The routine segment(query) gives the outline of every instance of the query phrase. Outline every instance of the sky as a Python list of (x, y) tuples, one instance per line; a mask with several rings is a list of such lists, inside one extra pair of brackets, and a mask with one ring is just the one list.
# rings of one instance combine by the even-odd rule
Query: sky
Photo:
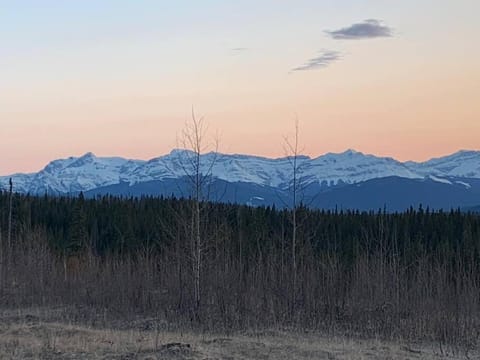
[(293, 133), (295, 118), (299, 119), (300, 141), (305, 154), (313, 156), (350, 149), (403, 160), (423, 160), (448, 154), (461, 149), (480, 149), (480, 2), (476, 0), (408, 0), (396, 1), (374, 0), (241, 0), (175, 0), (88, 0), (76, 1), (54, 0), (0, 0), (0, 175), (41, 170), (50, 160), (92, 152), (97, 155), (147, 159), (162, 155), (177, 147), (177, 138), (194, 108), (197, 116), (203, 116), (212, 134), (219, 134), (219, 151), (277, 157), (283, 156), (283, 136)]

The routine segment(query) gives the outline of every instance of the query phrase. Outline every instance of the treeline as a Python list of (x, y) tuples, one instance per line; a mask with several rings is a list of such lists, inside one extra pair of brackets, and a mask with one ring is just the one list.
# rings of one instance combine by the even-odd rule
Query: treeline
[[(194, 306), (194, 266), (192, 256), (192, 200), (147, 198), (121, 199), (107, 196), (95, 199), (79, 197), (39, 197), (15, 194), (12, 201), (13, 211), (12, 243), (6, 245), (10, 194), (2, 193), (0, 197), (1, 270), (0, 296), (3, 306), (72, 305), (105, 311), (120, 317), (135, 314), (151, 315), (166, 322), (212, 330), (228, 330), (285, 326), (367, 336), (400, 337), (461, 344), (464, 349), (476, 346), (480, 328), (480, 216), (459, 211), (435, 212), (422, 208), (400, 213), (313, 210), (300, 206), (296, 210), (296, 245), (292, 250), (292, 210), (201, 202), (202, 216), (198, 224), (202, 234), (201, 303), (198, 309)], [(296, 280), (292, 280), (292, 256), (295, 256)]]
[[(146, 249), (158, 253), (171, 247), (188, 225), (191, 203), (184, 199), (147, 197), (125, 199), (109, 196), (87, 199), (80, 197), (41, 197), (15, 194), (13, 200), (14, 236), (33, 231), (41, 231), (47, 238), (52, 249), (69, 255), (89, 253), (102, 257), (110, 254), (127, 255)], [(451, 258), (457, 254), (474, 263), (480, 261), (480, 217), (476, 214), (453, 210), (445, 212), (419, 208), (400, 213), (387, 213), (380, 209), (375, 212), (316, 210), (300, 206), (297, 212), (299, 225), (298, 234), (300, 241), (299, 252), (314, 256), (331, 251), (350, 263), (363, 252), (393, 251), (407, 261), (413, 261), (422, 253)], [(202, 232), (209, 238), (228, 237), (230, 252), (238, 259), (242, 256), (244, 262), (270, 250), (288, 246), (291, 232), (291, 211), (284, 209), (206, 202), (202, 204), (204, 217)], [(1, 193), (0, 198), (0, 225), (5, 237), (8, 225), (9, 202), (7, 193)], [(238, 252), (241, 244), (244, 252)]]

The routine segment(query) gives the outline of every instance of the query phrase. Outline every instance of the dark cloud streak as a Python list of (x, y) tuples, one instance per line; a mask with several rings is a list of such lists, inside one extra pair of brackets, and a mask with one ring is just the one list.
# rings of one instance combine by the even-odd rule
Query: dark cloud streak
[(380, 20), (370, 19), (363, 22), (354, 24), (348, 27), (342, 28), (338, 30), (332, 31), (324, 31), (334, 39), (341, 40), (352, 40), (367, 39), (385, 37), (393, 37), (393, 30), (389, 27), (383, 24)]
[(339, 60), (343, 57), (340, 52), (328, 50), (324, 50), (326, 51), (322, 51), (320, 55), (309, 60), (304, 64), (291, 70), (293, 71), (306, 71), (313, 70), (321, 68), (325, 68), (334, 62)]

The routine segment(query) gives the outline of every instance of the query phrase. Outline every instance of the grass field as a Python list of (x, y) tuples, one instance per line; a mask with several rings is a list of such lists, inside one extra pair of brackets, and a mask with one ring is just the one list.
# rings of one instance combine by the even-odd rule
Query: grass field
[(142, 319), (109, 326), (89, 325), (79, 325), (79, 321), (72, 321), (65, 309), (21, 309), (1, 311), (0, 323), (0, 359), (173, 359), (331, 359), (455, 359), (476, 358), (477, 354), (467, 354), (442, 347), (438, 344), (427, 345), (371, 340), (348, 339), (339, 337), (331, 337), (308, 333), (301, 334), (285, 331), (267, 331), (225, 335), (204, 334), (169, 330), (160, 330), (153, 319)]

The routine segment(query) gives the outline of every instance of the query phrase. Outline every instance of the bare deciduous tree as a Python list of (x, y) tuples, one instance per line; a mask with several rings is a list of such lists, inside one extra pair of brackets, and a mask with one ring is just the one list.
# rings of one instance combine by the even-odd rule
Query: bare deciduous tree
[[(208, 133), (208, 127), (203, 117), (197, 118), (192, 107), (191, 119), (186, 122), (178, 142), (179, 146), (185, 151), (179, 152), (179, 163), (190, 187), (191, 208), (190, 221), (190, 255), (192, 262), (192, 267), (194, 287), (194, 306), (195, 316), (198, 316), (201, 303), (201, 290), (203, 259), (203, 253), (206, 247), (205, 240), (202, 235), (202, 222), (205, 203), (208, 198), (212, 181), (212, 171), (217, 159), (218, 149), (218, 137), (215, 137), (212, 142), (207, 139)], [(208, 150), (213, 155), (206, 160), (204, 155)]]
[(11, 177), (9, 180), (9, 207), (8, 226), (8, 234), (7, 243), (9, 250), (11, 246), (12, 222), (12, 218), (13, 198), (13, 182)]
[(295, 307), (297, 288), (297, 231), (298, 227), (297, 220), (297, 216), (299, 204), (302, 200), (301, 198), (304, 187), (304, 183), (301, 178), (302, 170), (302, 166), (299, 157), (303, 151), (303, 148), (299, 148), (299, 122), (298, 118), (295, 118), (293, 138), (289, 138), (288, 136), (284, 136), (284, 151), (291, 166), (291, 176), (289, 190), (290, 190), (291, 200), (290, 206), (292, 215), (291, 219), (292, 223), (291, 254), (292, 278), (292, 311)]

